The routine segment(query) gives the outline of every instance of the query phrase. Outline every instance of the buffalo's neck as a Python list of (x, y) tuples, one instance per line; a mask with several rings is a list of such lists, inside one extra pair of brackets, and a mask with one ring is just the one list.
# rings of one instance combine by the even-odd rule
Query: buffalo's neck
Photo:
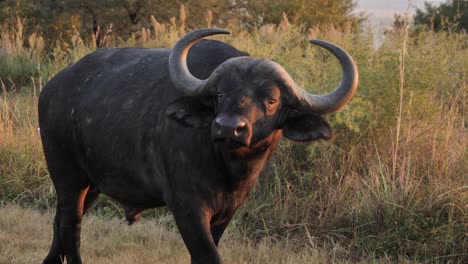
[(242, 200), (246, 197), (256, 182), (259, 174), (272, 153), (276, 148), (281, 137), (281, 131), (274, 131), (271, 135), (257, 143), (253, 147), (234, 151), (221, 147), (217, 150), (222, 158), (222, 162), (227, 170), (228, 174), (227, 188), (241, 196)]

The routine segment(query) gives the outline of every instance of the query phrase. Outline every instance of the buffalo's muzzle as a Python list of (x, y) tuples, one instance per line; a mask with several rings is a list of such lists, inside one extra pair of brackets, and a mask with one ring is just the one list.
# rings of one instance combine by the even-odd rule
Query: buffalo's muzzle
[(225, 141), (238, 143), (245, 146), (249, 146), (251, 135), (251, 131), (250, 127), (246, 121), (239, 117), (235, 116), (221, 115), (216, 118), (213, 123), (212, 128), (212, 134), (213, 140), (218, 141)]

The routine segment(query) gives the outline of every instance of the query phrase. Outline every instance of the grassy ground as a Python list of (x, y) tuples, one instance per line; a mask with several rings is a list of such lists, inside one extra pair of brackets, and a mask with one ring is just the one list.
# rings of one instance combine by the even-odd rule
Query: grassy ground
[[(121, 264), (134, 263), (189, 263), (189, 255), (177, 230), (172, 226), (172, 220), (169, 215), (156, 219), (142, 219), (130, 227), (121, 219), (114, 218), (106, 219), (101, 216), (89, 215), (84, 218), (82, 229), (82, 254), (84, 263), (104, 264), (109, 263)], [(39, 263), (47, 254), (52, 233), (53, 214), (48, 211), (40, 213), (36, 210), (22, 208), (15, 206), (0, 207), (0, 263), (16, 264)], [(267, 238), (255, 243), (240, 240), (235, 238), (232, 232), (228, 231), (221, 242), (220, 249), (225, 263), (280, 263), (285, 264), (316, 263), (345, 262), (334, 258), (334, 250), (340, 250), (339, 246), (327, 252), (313, 248), (295, 249), (285, 240), (280, 243), (271, 241)], [(385, 263), (385, 258), (380, 260)]]
[[(223, 244), (223, 255), (230, 263), (297, 263), (343, 261), (436, 262), (466, 263), (468, 259), (468, 167), (467, 120), (468, 54), (466, 34), (397, 31), (388, 34), (379, 48), (375, 48), (371, 34), (366, 31), (354, 33), (346, 29), (306, 30), (283, 21), (281, 25), (234, 32), (232, 36), (216, 37), (256, 56), (273, 59), (284, 66), (299, 85), (315, 93), (322, 93), (334, 88), (341, 77), (338, 63), (327, 53), (306, 43), (309, 37), (333, 41), (346, 49), (355, 59), (360, 71), (360, 86), (351, 103), (341, 111), (327, 117), (335, 131), (335, 142), (304, 145), (284, 141), (264, 170), (257, 185), (230, 225), (230, 234)], [(12, 26), (0, 36), (0, 137), (0, 204), (6, 205), (0, 215), (2, 220), (0, 255), (18, 259), (0, 259), (0, 262), (37, 262), (44, 254), (50, 239), (50, 213), (40, 214), (28, 209), (22, 210), (7, 205), (13, 204), (44, 211), (54, 208), (54, 190), (49, 180), (37, 131), (37, 96), (44, 82), (64, 67), (96, 48), (76, 34), (46, 51), (40, 35), (20, 33), (20, 26)], [(121, 260), (133, 256), (140, 261), (166, 256), (169, 263), (178, 263), (183, 247), (173, 229), (160, 229), (159, 221), (171, 223), (160, 211), (146, 213), (147, 220), (129, 229), (121, 224), (122, 208), (105, 197), (93, 206), (94, 216), (85, 221), (83, 250), (85, 255), (102, 259), (103, 263)], [(140, 38), (117, 42), (109, 38), (108, 44), (153, 47), (170, 47), (184, 33), (181, 27), (154, 23), (154, 28), (141, 30)], [(150, 228), (155, 236), (144, 236), (146, 228)], [(29, 239), (15, 239), (21, 233)], [(22, 250), (21, 242), (31, 250)], [(17, 219), (32, 219), (24, 223)], [(171, 252), (172, 245), (180, 249)], [(98, 237), (104, 242), (92, 241)], [(93, 242), (97, 246), (88, 248)]]

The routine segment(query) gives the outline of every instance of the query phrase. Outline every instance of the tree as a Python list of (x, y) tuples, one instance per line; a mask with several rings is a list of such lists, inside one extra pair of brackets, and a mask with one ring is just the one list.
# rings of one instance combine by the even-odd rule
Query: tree
[(248, 5), (251, 10), (258, 16), (262, 17), (262, 22), (267, 23), (272, 23), (276, 24), (280, 22), (282, 18), (283, 11), (293, 23), (299, 24), (303, 24), (308, 27), (317, 26), (328, 25), (332, 24), (336, 27), (342, 27), (348, 25), (350, 25), (356, 28), (364, 20), (353, 13), (356, 4), (356, 0), (250, 0)]
[(415, 25), (423, 25), (428, 26), (432, 28), (437, 31), (443, 30), (447, 30), (458, 31), (463, 30), (468, 31), (468, 0), (447, 0), (446, 2), (441, 4), (438, 6), (432, 5), (431, 3), (425, 2), (425, 11), (417, 9), (416, 13), (414, 17), (414, 21)]
[(10, 21), (15, 21), (17, 17), (25, 19), (33, 25), (40, 25), (41, 30), (52, 38), (57, 38), (56, 34), (63, 34), (73, 26), (83, 35), (96, 34), (100, 30), (111, 25), (115, 34), (125, 39), (132, 33), (143, 27), (151, 26), (151, 15), (161, 22), (169, 22), (174, 17), (179, 17), (181, 6), (184, 3), (188, 26), (192, 28), (207, 26), (206, 17), (209, 10), (217, 26), (226, 26), (230, 0), (175, 0), (171, 1), (163, 0), (41, 0), (0, 0), (0, 24)]
[[(185, 21), (184, 25), (191, 29), (209, 26), (227, 27), (231, 29), (256, 27), (266, 23), (280, 23), (284, 12), (290, 21), (297, 24), (303, 24), (308, 27), (334, 24), (335, 27), (351, 26), (355, 28), (360, 24), (360, 18), (352, 13), (355, 6), (355, 0), (175, 0), (169, 1), (163, 0), (35, 0), (0, 0), (0, 24), (4, 24), (9, 19), (15, 21), (17, 17), (27, 20), (29, 26), (28, 31), (40, 31), (47, 41), (52, 42), (60, 38), (65, 39), (78, 31), (83, 38), (93, 37), (97, 46), (101, 46), (103, 36), (111, 26), (113, 34), (123, 39), (127, 39), (130, 35), (140, 31), (142, 27), (152, 27), (151, 15), (155, 17), (159, 22), (166, 23), (177, 21), (174, 17)], [(181, 11), (181, 5), (185, 6), (184, 12)]]

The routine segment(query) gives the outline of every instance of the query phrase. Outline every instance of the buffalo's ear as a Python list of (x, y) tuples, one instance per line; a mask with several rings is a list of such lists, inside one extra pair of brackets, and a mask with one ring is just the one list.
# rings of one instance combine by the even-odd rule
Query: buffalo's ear
[(212, 107), (209, 102), (209, 98), (191, 97), (182, 97), (169, 104), (167, 108), (166, 113), (170, 118), (186, 126), (196, 128), (205, 128), (210, 127), (211, 123), (214, 118), (214, 111)]
[(304, 113), (296, 111), (291, 111), (288, 115), (283, 125), (283, 136), (293, 141), (306, 142), (314, 140), (323, 139), (329, 140), (333, 138), (333, 134), (332, 130), (329, 125), (320, 115), (308, 113)]

